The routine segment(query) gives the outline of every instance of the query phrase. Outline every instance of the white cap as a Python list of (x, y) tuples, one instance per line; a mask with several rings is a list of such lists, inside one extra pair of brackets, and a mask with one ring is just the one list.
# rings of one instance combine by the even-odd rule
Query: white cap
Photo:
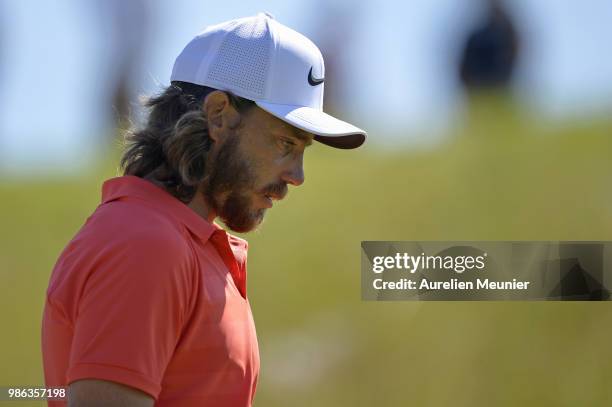
[(333, 147), (349, 149), (359, 147), (365, 140), (367, 132), (350, 124), (335, 118), (323, 112), (324, 72), (324, 62), (320, 50), (308, 38), (278, 22), (269, 13), (260, 13), (255, 16), (233, 20), (209, 27), (189, 42), (177, 58), (172, 71), (171, 81), (182, 81), (231, 92), (238, 96), (254, 101), (259, 107), (293, 126), (314, 134), (316, 140)]

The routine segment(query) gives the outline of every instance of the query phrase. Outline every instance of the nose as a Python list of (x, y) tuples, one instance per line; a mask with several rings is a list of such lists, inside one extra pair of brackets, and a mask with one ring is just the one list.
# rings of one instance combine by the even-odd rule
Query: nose
[(305, 177), (303, 167), (303, 155), (300, 155), (300, 157), (294, 161), (290, 167), (284, 172), (281, 178), (283, 181), (294, 186), (298, 186), (304, 183)]

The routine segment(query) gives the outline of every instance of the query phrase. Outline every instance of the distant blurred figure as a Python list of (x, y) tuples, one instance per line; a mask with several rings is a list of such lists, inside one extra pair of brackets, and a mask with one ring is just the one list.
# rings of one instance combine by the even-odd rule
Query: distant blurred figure
[(460, 78), (462, 83), (467, 90), (486, 88), (502, 88), (507, 86), (511, 80), (520, 46), (520, 40), (512, 20), (501, 0), (487, 0), (488, 11), (484, 22), (473, 30), (469, 35), (467, 39), (460, 64)]
[(106, 62), (110, 77), (109, 84), (113, 115), (111, 119), (115, 122), (113, 127), (128, 128), (131, 115), (131, 106), (137, 104), (138, 85), (143, 77), (142, 64), (150, 31), (151, 15), (151, 2), (146, 0), (96, 0), (96, 9), (101, 13), (95, 17), (101, 19), (103, 31), (102, 36), (108, 43), (110, 50), (110, 57)]
[(4, 53), (5, 49), (4, 44), (6, 22), (4, 16), (4, 11), (0, 2), (0, 97), (2, 97), (3, 91), (3, 84), (2, 80), (3, 76), (4, 60), (5, 62)]
[(308, 33), (321, 51), (325, 61), (325, 79), (324, 108), (332, 114), (342, 114), (340, 106), (346, 106), (347, 95), (346, 88), (348, 81), (346, 74), (350, 70), (348, 58), (350, 54), (350, 45), (355, 36), (354, 30), (356, 18), (359, 11), (359, 2), (348, 8), (325, 1), (318, 0), (312, 9), (316, 11), (315, 26)]

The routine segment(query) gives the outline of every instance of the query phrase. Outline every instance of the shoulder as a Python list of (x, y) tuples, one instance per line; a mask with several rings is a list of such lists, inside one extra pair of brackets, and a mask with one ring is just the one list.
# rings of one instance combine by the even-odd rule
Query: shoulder
[(52, 303), (62, 304), (70, 318), (76, 318), (76, 305), (87, 292), (89, 298), (99, 301), (109, 295), (114, 298), (118, 296), (115, 287), (121, 287), (121, 292), (128, 293), (136, 299), (141, 298), (138, 293), (146, 292), (150, 295), (163, 298), (176, 292), (181, 293), (176, 298), (188, 298), (197, 279), (195, 255), (184, 227), (178, 222), (155, 209), (125, 201), (115, 201), (99, 206), (64, 250), (56, 263), (51, 276), (47, 294)]
[(99, 206), (64, 250), (56, 266), (63, 269), (76, 269), (93, 271), (102, 269), (123, 270), (130, 269), (129, 273), (136, 273), (137, 269), (146, 270), (151, 273), (180, 269), (187, 271), (194, 266), (194, 254), (188, 233), (182, 224), (163, 212), (142, 204), (126, 201), (114, 201)]
[(189, 253), (188, 234), (183, 225), (171, 216), (144, 204), (136, 203), (132, 201), (114, 201), (99, 206), (93, 215), (89, 218), (79, 234), (88, 240), (95, 242), (97, 246), (124, 246), (134, 249), (144, 249), (154, 256), (161, 250), (166, 254), (185, 255)]

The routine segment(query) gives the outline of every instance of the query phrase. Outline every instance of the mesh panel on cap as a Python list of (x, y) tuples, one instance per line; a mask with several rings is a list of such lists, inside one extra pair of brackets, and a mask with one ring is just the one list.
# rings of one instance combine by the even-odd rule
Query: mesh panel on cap
[(265, 85), (270, 55), (270, 46), (271, 42), (268, 36), (265, 19), (258, 18), (244, 23), (226, 35), (219, 49), (217, 58), (209, 71), (208, 78), (213, 81), (223, 83), (242, 90), (256, 97), (264, 97)]

